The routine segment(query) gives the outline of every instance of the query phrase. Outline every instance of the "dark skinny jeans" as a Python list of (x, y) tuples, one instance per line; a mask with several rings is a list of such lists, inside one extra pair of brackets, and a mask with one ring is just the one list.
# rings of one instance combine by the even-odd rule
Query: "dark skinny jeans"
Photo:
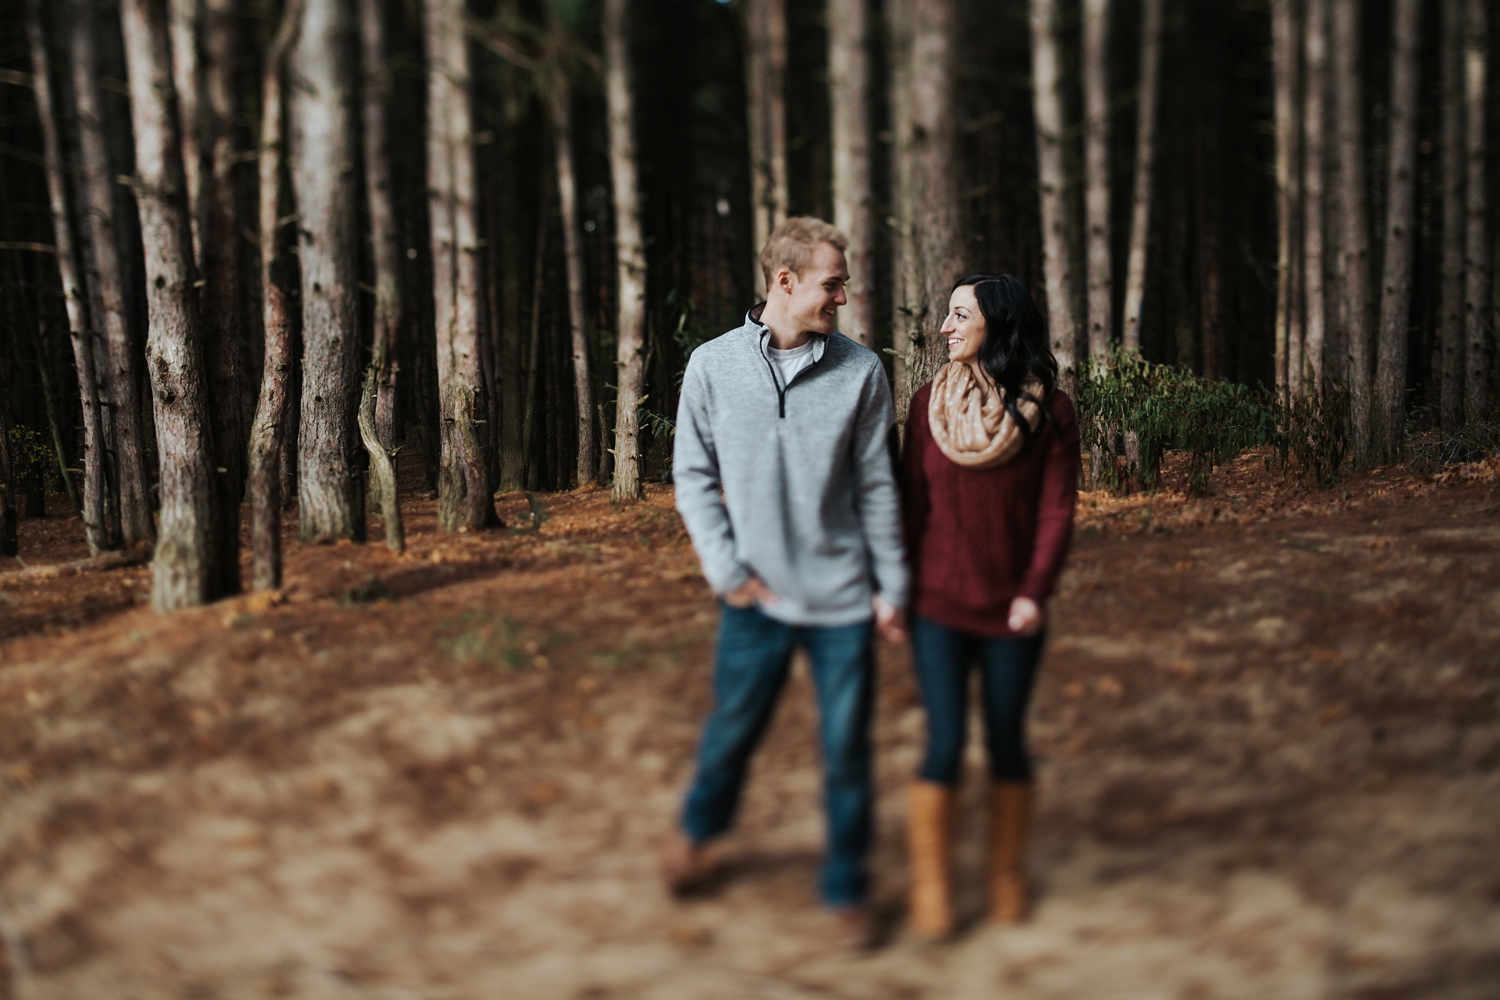
[(961, 632), (917, 615), (914, 620), (912, 635), (915, 668), (928, 722), (926, 750), (918, 775), (922, 780), (953, 786), (960, 778), (967, 733), (968, 670), (976, 659), (980, 668), (984, 722), (991, 776), (996, 780), (1018, 782), (1031, 781), (1032, 771), (1025, 743), (1025, 717), (1046, 634), (1029, 637), (994, 639)]

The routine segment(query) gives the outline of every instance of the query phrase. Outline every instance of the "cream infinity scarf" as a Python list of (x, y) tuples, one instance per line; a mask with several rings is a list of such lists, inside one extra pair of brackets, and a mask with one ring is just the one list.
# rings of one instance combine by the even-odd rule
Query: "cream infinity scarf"
[[(956, 464), (974, 469), (990, 469), (1006, 462), (1017, 454), (1026, 440), (1021, 429), (1004, 405), (1004, 390), (979, 368), (962, 362), (950, 362), (939, 371), (932, 384), (928, 413), (930, 431), (941, 452)], [(1023, 385), (1023, 398), (1016, 401), (1016, 407), (1033, 432), (1041, 424), (1042, 408), (1026, 396), (1041, 398), (1041, 382), (1032, 379)]]

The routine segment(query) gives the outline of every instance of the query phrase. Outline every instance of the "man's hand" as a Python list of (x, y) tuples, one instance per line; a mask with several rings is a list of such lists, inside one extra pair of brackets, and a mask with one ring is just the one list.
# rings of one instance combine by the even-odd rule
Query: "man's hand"
[(1008, 626), (1012, 631), (1024, 636), (1032, 636), (1040, 632), (1045, 623), (1045, 616), (1041, 607), (1032, 599), (1021, 595), (1013, 599), (1009, 609)]
[(758, 603), (765, 606), (775, 605), (779, 599), (758, 576), (751, 575), (743, 584), (731, 591), (726, 592), (721, 596), (725, 602), (732, 607), (744, 609)]
[(875, 627), (881, 637), (892, 643), (901, 644), (907, 642), (907, 635), (904, 624), (904, 613), (887, 602), (877, 593), (872, 598), (872, 606), (875, 612)]

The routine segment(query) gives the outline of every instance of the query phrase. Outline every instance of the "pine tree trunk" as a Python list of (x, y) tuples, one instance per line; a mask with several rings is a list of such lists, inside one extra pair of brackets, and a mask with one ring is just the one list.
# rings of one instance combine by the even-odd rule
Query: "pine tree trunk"
[[(298, 503), (298, 465), (300, 453), (300, 439), (302, 395), (301, 339), (296, 333), (297, 319), (291, 321), (288, 350), (290, 359), (285, 390), (286, 402), (278, 463), (278, 478), (280, 485), (281, 506), (283, 510), (294, 509)], [(294, 220), (280, 235), (290, 236), (290, 243), (285, 252), (291, 259), (287, 289), (288, 303), (294, 307), (296, 296), (300, 290), (300, 267), (291, 251), (295, 246), (297, 238)], [(289, 147), (289, 138), (283, 130), (283, 152)], [(291, 188), (288, 169), (283, 165), (283, 170), (287, 175), (287, 187)], [(283, 88), (283, 114), (287, 108)]]
[(1413, 240), (1419, 74), (1420, 0), (1395, 0), (1389, 124), (1388, 180), (1376, 384), (1376, 411), (1372, 437), (1374, 456), (1382, 463), (1398, 462), (1403, 452), (1409, 320), (1413, 266)]
[(10, 439), (11, 423), (8, 408), (4, 401), (0, 399), (0, 556), (15, 556), (18, 552), (18, 522), (16, 498), (17, 486)]
[(617, 315), (616, 404), (613, 497), (617, 501), (630, 501), (642, 496), (639, 462), (639, 431), (637, 415), (644, 383), (644, 300), (646, 288), (646, 261), (641, 229), (635, 153), (633, 96), (628, 37), (628, 0), (604, 0), (604, 25), (610, 161), (615, 213), (615, 239), (617, 250)]
[[(360, 0), (358, 12), (362, 55), (362, 116), (367, 204), (371, 227), (373, 277), (375, 286), (371, 365), (363, 380), (358, 420), (363, 445), (369, 456), (371, 472), (378, 489), (388, 549), (398, 552), (404, 550), (404, 535), (392, 450), (395, 444), (391, 420), (393, 416), (400, 309), (398, 274), (400, 261), (387, 148), (386, 112), (390, 77), (385, 58), (383, 14), (379, 0)], [(381, 427), (381, 398), (385, 401), (386, 424)]]
[(1440, 48), (1442, 103), (1441, 139), (1442, 213), (1440, 309), (1439, 313), (1440, 385), (1440, 418), (1443, 434), (1454, 434), (1463, 422), (1464, 385), (1466, 204), (1464, 198), (1466, 159), (1464, 134), (1466, 113), (1464, 87), (1464, 42), (1465, 0), (1442, 0), (1442, 19)]
[(77, 107), (82, 176), (80, 214), (88, 229), (85, 245), (93, 326), (102, 335), (101, 364), (97, 373), (103, 390), (103, 403), (110, 410), (116, 468), (121, 541), (127, 546), (151, 542), (156, 533), (150, 487), (147, 435), (142, 415), (140, 364), (127, 319), (128, 302), (115, 213), (116, 170), (112, 169), (103, 124), (103, 103), (97, 66), (96, 27), (91, 3), (81, 0), (71, 7), (70, 42), (74, 99)]
[(1361, 41), (1358, 4), (1332, 3), (1332, 79), (1335, 104), (1339, 170), (1338, 225), (1339, 320), (1347, 350), (1347, 376), (1350, 394), (1350, 453), (1356, 468), (1367, 463), (1370, 441), (1372, 350), (1370, 306), (1370, 248), (1361, 79), (1359, 73)]
[(759, 262), (759, 254), (774, 227), (786, 218), (788, 202), (785, 121), (786, 26), (785, 0), (745, 0), (747, 122), (750, 146), (755, 247), (752, 263), (757, 299), (765, 296), (764, 278)]
[(1067, 391), (1076, 392), (1076, 356), (1079, 332), (1074, 307), (1074, 254), (1069, 235), (1067, 204), (1067, 178), (1064, 153), (1064, 111), (1058, 31), (1059, 11), (1058, 0), (1030, 0), (1029, 12), (1031, 29), (1033, 92), (1036, 135), (1046, 301), (1052, 351), (1061, 369), (1060, 383)]
[(964, 248), (961, 235), (954, 76), (956, 16), (953, 0), (904, 0), (887, 8), (899, 22), (891, 33), (895, 64), (892, 80), (896, 233), (892, 274), (895, 278), (893, 339), (898, 361), (894, 390), (898, 422), (904, 423), (909, 398), (947, 362), (947, 346), (940, 334), (952, 283), (962, 275)]
[(259, 158), (259, 225), (264, 347), (263, 375), (249, 442), (249, 488), (251, 512), (252, 589), (268, 590), (280, 587), (282, 580), (281, 517), (285, 487), (282, 466), (290, 451), (286, 430), (295, 417), (291, 407), (296, 363), (293, 346), (296, 259), (289, 253), (296, 227), (282, 221), (282, 194), (286, 191), (284, 153), (286, 147), (284, 79), (286, 51), (300, 22), (300, 0), (288, 0), (280, 25), (266, 55), (262, 91)]
[(34, 93), (43, 140), (45, 172), (53, 224), (55, 253), (63, 289), (83, 413), (84, 445), (84, 476), (81, 512), (91, 556), (111, 547), (105, 517), (104, 436), (92, 350), (86, 292), (80, 279), (64, 176), (49, 57), (43, 32), (41, 0), (29, 0), (26, 24), (34, 69)]
[(581, 487), (592, 485), (596, 480), (596, 434), (588, 343), (586, 336), (585, 264), (577, 210), (577, 192), (572, 150), (571, 88), (566, 77), (560, 73), (548, 98), (555, 149), (556, 172), (566, 265), (576, 419), (576, 484)]
[(239, 592), (240, 508), (245, 486), (245, 437), (239, 357), (242, 335), (239, 295), (240, 268), (238, 248), (242, 241), (232, 173), (240, 157), (234, 147), (236, 43), (237, 12), (233, 0), (204, 0), (202, 8), (199, 113), (198, 133), (203, 157), (196, 215), (202, 250), (198, 257), (205, 285), (200, 296), (213, 430), (219, 508), (216, 520), (220, 596)]
[(1484, 419), (1487, 414), (1489, 398), (1486, 368), (1491, 286), (1488, 271), (1488, 242), (1486, 230), (1486, 110), (1488, 41), (1487, 12), (1484, 0), (1468, 0), (1465, 49), (1467, 186), (1465, 265), (1466, 280), (1465, 297), (1465, 411), (1470, 422)]
[(766, 99), (768, 140), (767, 147), (769, 164), (771, 228), (785, 220), (789, 209), (789, 189), (787, 159), (786, 104), (787, 40), (786, 0), (763, 0), (765, 6), (767, 51)]
[[(544, 463), (545, 443), (536, 440), (538, 380), (542, 373), (542, 344), (541, 337), (543, 293), (545, 289), (547, 237), (550, 226), (550, 203), (545, 197), (538, 213), (537, 240), (533, 257), (533, 279), (523, 401), (523, 444), (525, 460), (525, 485), (527, 489), (540, 489), (540, 468)], [(538, 187), (545, 192), (549, 188), (545, 167)]]
[(438, 389), (440, 409), (441, 456), (438, 487), (439, 525), (444, 531), (475, 530), (489, 526), (495, 520), (486, 464), (476, 422), (482, 412), (482, 382), (479, 368), (477, 231), (469, 95), (469, 63), (462, 0), (428, 0), (425, 7), (428, 72), (428, 177), (434, 284)]
[(866, 346), (874, 347), (875, 305), (874, 289), (875, 253), (871, 187), (871, 147), (868, 0), (828, 0), (828, 65), (832, 140), (833, 223), (850, 240), (846, 256), (851, 279), (846, 286), (847, 303), (843, 311), (842, 332)]
[(175, 90), (173, 85), (167, 15), (163, 0), (124, 0), (121, 6), (137, 167), (135, 184), (145, 250), (149, 334), (146, 354), (151, 379), (160, 470), (160, 520), (153, 564), (153, 607), (161, 612), (198, 605), (218, 597), (216, 587), (221, 578), (217, 565), (212, 430), (208, 413), (202, 334), (196, 293), (190, 219)]
[(1296, 294), (1298, 228), (1297, 223), (1300, 213), (1300, 150), (1297, 105), (1298, 82), (1297, 23), (1294, 0), (1272, 0), (1273, 84), (1276, 148), (1275, 171), (1277, 186), (1278, 239), (1278, 274), (1275, 339), (1275, 386), (1284, 399), (1294, 394), (1294, 379), (1300, 368), (1302, 333)]
[(1151, 202), (1155, 154), (1155, 139), (1163, 0), (1144, 0), (1143, 7), (1140, 80), (1137, 118), (1136, 157), (1124, 307), (1123, 348), (1138, 353), (1141, 345), (1141, 315), (1143, 307), (1150, 235)]
[(1106, 363), (1112, 331), (1112, 270), (1110, 210), (1109, 103), (1107, 69), (1108, 33), (1111, 0), (1083, 0), (1083, 45), (1082, 68), (1084, 101), (1085, 189), (1087, 299), (1088, 344), (1091, 362), (1097, 369)]
[(199, 0), (166, 0), (168, 10), (173, 79), (178, 98), (178, 116), (181, 124), (183, 155), (187, 194), (191, 212), (194, 260), (202, 260), (201, 233), (199, 229), (204, 149), (201, 130), (202, 118), (200, 105), (202, 81), (199, 64), (201, 42), (199, 35), (201, 6)]
[[(497, 255), (500, 288), (499, 335), (490, 339), (496, 350), (493, 363), (498, 373), (499, 402), (502, 413), (499, 450), (499, 485), (502, 490), (524, 489), (523, 416), (521, 408), (524, 393), (522, 364), (524, 351), (523, 310), (528, 243), (525, 219), (533, 206), (523, 200), (518, 170), (504, 169), (494, 183), (500, 211), (495, 235), (501, 252)], [(524, 105), (506, 110), (503, 141), (515, 149), (533, 139), (522, 112)], [(519, 0), (501, 0), (500, 15), (518, 19), (524, 17)], [(521, 70), (503, 65), (497, 69), (503, 86), (522, 86), (514, 78)]]
[(1324, 197), (1325, 97), (1327, 90), (1327, 41), (1329, 0), (1307, 0), (1304, 39), (1305, 81), (1303, 129), (1303, 291), (1305, 299), (1305, 314), (1301, 373), (1303, 391), (1310, 396), (1321, 395), (1324, 374), (1326, 323), (1324, 268), (1324, 236), (1325, 228)]
[(375, 277), (373, 348), (384, 346), (383, 362), (377, 367), (377, 398), (374, 421), (379, 442), (389, 452), (400, 447), (404, 434), (399, 422), (398, 392), (400, 339), (403, 316), (400, 277), (401, 260), (396, 217), (392, 199), (392, 185), (387, 120), (391, 91), (392, 72), (386, 52), (384, 15), (381, 0), (358, 0), (362, 57), (364, 150)]
[(298, 479), (299, 537), (305, 545), (364, 538), (362, 478), (354, 463), (359, 371), (357, 204), (354, 177), (357, 110), (348, 12), (340, 0), (306, 0), (302, 12), (303, 23), (291, 53), (289, 72), (300, 84), (290, 88), (290, 160), (299, 212), (303, 357)]

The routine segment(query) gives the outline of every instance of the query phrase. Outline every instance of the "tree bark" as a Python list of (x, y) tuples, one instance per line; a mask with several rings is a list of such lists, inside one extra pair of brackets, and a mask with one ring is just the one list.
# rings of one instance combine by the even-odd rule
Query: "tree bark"
[[(524, 484), (527, 489), (540, 489), (539, 472), (545, 461), (544, 456), (539, 460), (539, 450), (545, 454), (545, 442), (540, 450), (536, 439), (537, 415), (537, 385), (542, 366), (541, 315), (546, 273), (545, 265), (548, 230), (550, 226), (550, 204), (545, 198), (538, 214), (537, 240), (533, 257), (533, 280), (523, 400), (523, 429), (522, 433), (525, 464)], [(545, 191), (548, 186), (544, 168), (540, 188)]]
[(0, 556), (15, 556), (18, 552), (18, 521), (16, 500), (17, 488), (10, 436), (11, 424), (9, 412), (5, 402), (0, 401)]
[(1347, 367), (1351, 409), (1350, 422), (1351, 456), (1357, 468), (1367, 463), (1370, 439), (1372, 354), (1370, 311), (1370, 248), (1361, 79), (1359, 73), (1361, 39), (1359, 17), (1360, 4), (1334, 3), (1332, 7), (1332, 79), (1335, 102), (1339, 173), (1338, 228), (1339, 319), (1348, 353)]
[(1389, 107), (1389, 156), (1376, 387), (1376, 416), (1372, 438), (1376, 460), (1387, 463), (1400, 461), (1404, 444), (1405, 397), (1413, 255), (1414, 195), (1415, 191), (1419, 68), (1420, 0), (1396, 0), (1394, 10), (1391, 91)]
[[(397, 350), (400, 321), (400, 299), (398, 277), (400, 261), (387, 148), (386, 118), (390, 76), (385, 57), (383, 12), (379, 0), (359, 0), (359, 14), (362, 61), (362, 116), (367, 203), (371, 228), (373, 276), (375, 286), (371, 365), (364, 377), (357, 423), (379, 494), (388, 550), (404, 551), (404, 535), (392, 449), (396, 444), (393, 426)], [(385, 425), (381, 427), (381, 398), (385, 400)]]
[(162, 0), (123, 0), (122, 23), (127, 58), (132, 122), (136, 145), (136, 188), (145, 250), (149, 328), (147, 359), (151, 380), (160, 469), (160, 520), (153, 564), (153, 608), (162, 612), (201, 604), (218, 596), (216, 588), (221, 578), (217, 565), (212, 429), (209, 419), (190, 221), (166, 9)]
[(1066, 206), (1067, 182), (1063, 143), (1064, 113), (1058, 33), (1059, 0), (1030, 0), (1029, 12), (1032, 46), (1032, 74), (1043, 254), (1047, 311), (1052, 351), (1061, 369), (1060, 385), (1076, 393), (1076, 359), (1078, 328), (1074, 307), (1074, 254), (1069, 235)]
[(745, 0), (747, 122), (750, 144), (755, 247), (752, 262), (757, 299), (765, 296), (764, 278), (759, 262), (759, 254), (774, 227), (786, 218), (788, 207), (785, 118), (786, 27), (785, 0)]
[(342, 538), (363, 539), (365, 527), (361, 476), (354, 463), (359, 374), (357, 207), (354, 179), (356, 110), (349, 16), (341, 0), (306, 0), (302, 9), (302, 26), (292, 50), (289, 71), (300, 85), (290, 88), (290, 158), (298, 208), (303, 344), (302, 397), (298, 472), (299, 536), (304, 545), (330, 543)]
[(867, 0), (828, 0), (828, 64), (832, 141), (833, 224), (848, 237), (847, 263), (850, 274), (841, 331), (867, 347), (874, 347), (875, 304), (874, 289), (875, 251), (871, 188), (869, 29)]
[(442, 531), (473, 530), (489, 526), (495, 520), (486, 464), (476, 426), (483, 388), (479, 367), (478, 318), (479, 295), (473, 154), (469, 98), (469, 64), (462, 0), (428, 0), (425, 6), (428, 85), (428, 180), (433, 263), (441, 452), (438, 488), (438, 519)]
[(1093, 367), (1100, 370), (1107, 360), (1112, 332), (1112, 268), (1110, 210), (1109, 106), (1107, 63), (1110, 0), (1084, 0), (1082, 69), (1084, 101), (1084, 113), (1087, 312), (1089, 354)]
[(115, 211), (116, 170), (112, 169), (103, 124), (103, 103), (97, 66), (94, 12), (88, 0), (80, 0), (71, 7), (70, 41), (74, 98), (77, 106), (82, 173), (80, 215), (86, 222), (89, 236), (85, 243), (92, 321), (102, 338), (100, 381), (114, 434), (121, 542), (128, 547), (149, 542), (155, 537), (146, 435), (143, 425), (140, 364), (127, 317), (128, 303)]
[(1488, 40), (1487, 11), (1484, 0), (1468, 0), (1467, 9), (1465, 54), (1467, 179), (1465, 268), (1466, 276), (1465, 303), (1466, 363), (1465, 411), (1470, 422), (1485, 418), (1489, 403), (1486, 367), (1491, 288), (1488, 271), (1488, 242), (1486, 230), (1486, 112)]
[(201, 145), (200, 190), (195, 212), (202, 250), (198, 257), (204, 284), (201, 301), (213, 437), (219, 508), (216, 524), (220, 596), (239, 592), (240, 509), (245, 486), (245, 430), (242, 407), (243, 394), (239, 359), (243, 333), (239, 298), (241, 229), (235, 195), (233, 171), (240, 158), (233, 142), (236, 117), (236, 27), (239, 19), (234, 0), (202, 0), (200, 28), (200, 82), (198, 135)]
[(634, 132), (634, 100), (628, 38), (628, 0), (604, 0), (604, 26), (610, 162), (614, 201), (617, 257), (617, 312), (616, 405), (613, 494), (615, 501), (637, 500), (642, 494), (639, 464), (639, 431), (637, 414), (644, 382), (644, 300), (646, 288), (646, 262), (641, 228)]
[(397, 416), (399, 338), (403, 316), (400, 282), (400, 252), (389, 159), (387, 119), (391, 88), (391, 72), (386, 55), (383, 9), (380, 0), (358, 0), (363, 77), (362, 96), (362, 117), (366, 182), (371, 231), (374, 271), (373, 353), (382, 353), (383, 361), (377, 368), (376, 432), (383, 448), (389, 451), (401, 445)]
[(267, 54), (263, 72), (259, 156), (259, 220), (264, 349), (262, 383), (249, 441), (249, 486), (251, 516), (252, 586), (256, 591), (279, 588), (282, 580), (281, 515), (283, 503), (282, 456), (289, 452), (286, 429), (291, 413), (290, 400), (295, 364), (293, 353), (295, 258), (287, 252), (293, 240), (288, 220), (281, 215), (286, 147), (284, 80), (286, 52), (301, 21), (300, 0), (289, 0)]
[(178, 114), (181, 125), (184, 169), (188, 199), (192, 214), (191, 219), (194, 259), (201, 260), (201, 240), (199, 207), (202, 189), (201, 179), (204, 151), (201, 130), (202, 119), (200, 106), (202, 79), (199, 67), (201, 0), (167, 0), (173, 79), (178, 98)]
[(1324, 374), (1326, 327), (1324, 248), (1325, 217), (1324, 198), (1325, 97), (1327, 89), (1327, 41), (1329, 0), (1306, 0), (1306, 21), (1304, 35), (1305, 81), (1303, 128), (1303, 290), (1305, 305), (1301, 382), (1304, 393), (1313, 397), (1321, 394)]
[(1276, 142), (1275, 172), (1277, 185), (1278, 237), (1278, 274), (1275, 339), (1275, 386), (1284, 400), (1295, 393), (1293, 381), (1300, 368), (1302, 333), (1296, 294), (1298, 227), (1296, 223), (1300, 214), (1299, 130), (1297, 112), (1298, 72), (1297, 45), (1297, 22), (1294, 0), (1272, 0), (1273, 90)]
[(1139, 352), (1141, 341), (1141, 314), (1143, 309), (1150, 231), (1151, 203), (1155, 153), (1155, 138), (1163, 0), (1144, 0), (1143, 7), (1140, 79), (1137, 118), (1136, 157), (1124, 311), (1122, 345), (1126, 351)]
[(86, 293), (81, 281), (64, 176), (49, 57), (43, 32), (40, 0), (29, 0), (26, 23), (35, 73), (33, 88), (43, 140), (45, 172), (53, 224), (55, 253), (64, 292), (66, 311), (83, 413), (84, 445), (84, 476), (81, 512), (91, 556), (111, 547), (105, 514), (104, 437), (93, 355)]
[(576, 418), (576, 482), (579, 487), (591, 485), (596, 481), (596, 434), (588, 343), (586, 338), (585, 261), (577, 214), (577, 192), (572, 150), (571, 86), (565, 75), (559, 72), (549, 95), (549, 105), (554, 141), (558, 192), (566, 264)]
[(953, 0), (902, 0), (891, 4), (893, 56), (892, 91), (896, 231), (893, 249), (893, 270), (895, 278), (893, 340), (898, 362), (894, 389), (898, 423), (904, 424), (909, 398), (947, 362), (947, 347), (939, 332), (946, 313), (951, 284), (961, 276), (964, 248), (961, 235), (954, 76), (956, 13)]
[(1466, 205), (1464, 196), (1466, 163), (1465, 126), (1465, 0), (1443, 0), (1440, 48), (1442, 113), (1441, 120), (1442, 221), (1440, 310), (1439, 314), (1440, 384), (1440, 418), (1443, 434), (1454, 434), (1463, 423), (1464, 385)]

